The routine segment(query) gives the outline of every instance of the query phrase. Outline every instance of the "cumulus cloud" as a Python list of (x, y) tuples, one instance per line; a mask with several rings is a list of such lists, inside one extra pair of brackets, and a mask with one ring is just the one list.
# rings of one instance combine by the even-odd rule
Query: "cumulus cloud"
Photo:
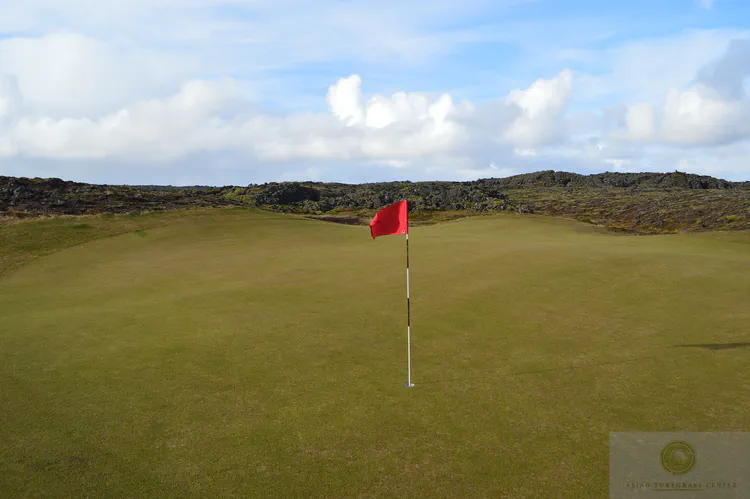
[(562, 112), (570, 101), (573, 82), (571, 70), (566, 70), (550, 80), (540, 79), (533, 83), (528, 89), (511, 91), (508, 100), (520, 108), (521, 113), (506, 133), (506, 137), (511, 141), (521, 145), (532, 146), (554, 141), (560, 136), (559, 120)]
[(184, 81), (189, 72), (195, 69), (192, 64), (161, 54), (156, 50), (149, 51), (118, 49), (111, 45), (82, 34), (60, 32), (38, 37), (29, 37), (0, 39), (0, 72), (6, 75), (13, 75), (22, 91), (28, 113), (53, 117), (65, 117), (98, 116), (141, 99), (165, 93)]
[(33, 157), (62, 158), (101, 158), (113, 156), (138, 157), (142, 159), (160, 159), (176, 157), (198, 149), (210, 150), (224, 145), (222, 136), (224, 124), (217, 114), (226, 109), (236, 95), (233, 83), (229, 80), (217, 83), (197, 81), (188, 83), (176, 94), (166, 99), (144, 101), (99, 119), (79, 118), (21, 117), (10, 124), (9, 136), (18, 155)]
[(750, 121), (746, 118), (750, 112), (750, 101), (747, 97), (737, 101), (723, 99), (720, 94), (713, 89), (702, 84), (698, 84), (683, 90), (679, 89), (670, 90), (661, 104), (653, 105), (646, 103), (639, 103), (626, 106), (623, 119), (624, 125), (623, 130), (610, 135), (611, 138), (635, 142), (648, 142), (689, 147), (710, 147), (745, 140), (750, 136)]
[(362, 80), (358, 74), (342, 79), (329, 88), (327, 99), (331, 113), (348, 126), (358, 125), (378, 129), (385, 128), (394, 124), (429, 124), (435, 133), (450, 133), (451, 126), (448, 119), (472, 108), (471, 103), (462, 103), (460, 107), (454, 106), (452, 97), (448, 94), (443, 94), (431, 102), (426, 95), (416, 92), (409, 93), (398, 92), (389, 97), (375, 94), (365, 103), (361, 88)]
[(353, 75), (349, 77), (341, 79), (334, 85), (329, 88), (327, 99), (330, 108), (333, 115), (345, 122), (349, 127), (363, 122), (365, 114), (363, 108), (361, 86), (362, 81), (359, 75)]
[(744, 81), (750, 73), (750, 40), (735, 40), (730, 42), (725, 53), (699, 70), (693, 84), (683, 88), (671, 88), (660, 103), (652, 104), (642, 102), (626, 105), (622, 119), (624, 129), (612, 135), (613, 138), (637, 142), (649, 142), (688, 147), (714, 147), (750, 138), (750, 122), (747, 118), (750, 112), (750, 96), (744, 86)]
[[(536, 80), (526, 88), (513, 90), (508, 95), (477, 105), (467, 101), (457, 102), (451, 95), (402, 92), (387, 95), (363, 93), (363, 79), (357, 74), (342, 78), (330, 86), (325, 97), (330, 112), (274, 115), (255, 112), (246, 105), (234, 79), (189, 81), (174, 95), (159, 99), (144, 100), (98, 118), (36, 116), (23, 111), (23, 95), (15, 77), (5, 76), (0, 79), (0, 157), (63, 159), (126, 159), (134, 161), (173, 161), (201, 153), (233, 151), (265, 163), (325, 161), (370, 162), (401, 169), (428, 161), (441, 165), (441, 173), (449, 162), (458, 178), (500, 175), (532, 166), (551, 167), (551, 160), (573, 162), (576, 157), (588, 164), (609, 165), (622, 172), (644, 166), (636, 152), (620, 145), (630, 143), (691, 147), (729, 144), (749, 136), (747, 95), (737, 101), (727, 101), (718, 90), (702, 83), (668, 92), (661, 104), (643, 102), (626, 105), (622, 112), (622, 132), (578, 143), (565, 133), (572, 124), (566, 117), (574, 82), (572, 71), (566, 70), (552, 78)], [(309, 167), (308, 174), (322, 175), (320, 167)]]
[[(567, 69), (542, 78), (484, 93), (486, 100), (473, 102), (456, 98), (457, 92), (423, 92), (408, 88), (388, 94), (368, 91), (368, 82), (356, 74), (315, 83), (316, 99), (307, 111), (285, 99), (286, 111), (260, 111), (248, 97), (248, 75), (217, 79), (207, 67), (177, 57), (174, 61), (156, 51), (151, 55), (122, 44), (74, 33), (53, 33), (44, 36), (0, 39), (0, 164), (6, 173), (23, 164), (74, 164), (85, 161), (104, 169), (106, 165), (141, 164), (204, 165), (209, 170), (232, 169), (228, 165), (253, 164), (287, 178), (325, 178), (334, 163), (341, 169), (362, 167), (363, 173), (348, 175), (347, 180), (390, 178), (391, 173), (426, 178), (470, 178), (498, 176), (534, 169), (565, 169), (670, 170), (684, 165), (704, 171), (726, 164), (739, 171), (741, 148), (750, 138), (750, 99), (746, 83), (750, 72), (750, 40), (713, 33), (678, 37), (683, 43), (644, 44), (606, 53), (618, 59), (609, 72), (594, 78)], [(576, 109), (580, 93), (626, 93), (628, 97), (603, 112), (598, 103)], [(641, 92), (638, 85), (652, 85), (641, 75), (653, 72), (658, 83)], [(675, 71), (679, 52), (691, 51), (691, 58)], [(612, 84), (621, 76), (628, 84)], [(195, 178), (195, 169), (183, 177)]]
[[(505, 98), (488, 105), (484, 117), (470, 101), (457, 102), (448, 94), (433, 96), (417, 92), (398, 92), (388, 96), (376, 94), (366, 99), (362, 91), (362, 80), (358, 74), (343, 78), (330, 87), (326, 97), (330, 113), (310, 113), (281, 116), (250, 112), (243, 104), (236, 82), (230, 79), (215, 81), (196, 80), (184, 85), (179, 92), (167, 98), (146, 100), (98, 118), (17, 116), (4, 125), (7, 139), (0, 155), (45, 158), (127, 158), (135, 160), (165, 161), (200, 152), (230, 150), (242, 151), (259, 160), (273, 162), (295, 160), (377, 160), (390, 165), (408, 165), (410, 161), (439, 157), (465, 158), (469, 147), (483, 147), (476, 140), (482, 133), (473, 133), (479, 123), (493, 129), (491, 137), (516, 147), (520, 156), (535, 155), (527, 144), (540, 144), (553, 137), (571, 85), (571, 73), (567, 71), (550, 80), (537, 80), (528, 89), (515, 91)], [(18, 102), (21, 97), (11, 78), (5, 77), (0, 102)], [(498, 112), (503, 107), (512, 111)]]
[(674, 90), (669, 93), (663, 108), (663, 135), (666, 140), (674, 143), (686, 145), (713, 145), (729, 143), (746, 137), (750, 131), (750, 121), (747, 116), (750, 109), (746, 98), (744, 102), (727, 102), (715, 91), (700, 84), (684, 91)]
[(750, 75), (750, 39), (733, 39), (729, 44), (725, 54), (721, 57), (703, 67), (698, 74), (698, 81), (716, 90), (724, 99), (733, 100), (741, 100), (746, 94), (744, 83)]

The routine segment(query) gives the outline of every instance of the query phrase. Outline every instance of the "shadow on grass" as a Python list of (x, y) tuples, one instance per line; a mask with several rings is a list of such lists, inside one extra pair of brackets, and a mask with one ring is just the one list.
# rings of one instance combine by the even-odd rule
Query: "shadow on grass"
[(650, 360), (654, 360), (653, 356), (624, 360), (577, 365), (575, 366), (566, 366), (555, 368), (527, 371), (522, 371), (505, 374), (478, 376), (430, 381), (421, 381), (419, 385), (428, 384), (432, 384), (453, 382), (483, 379), (502, 378), (506, 378), (509, 376), (518, 376), (536, 374), (540, 374), (550, 372), (559, 372), (596, 367), (624, 364)]
[(750, 347), (750, 342), (740, 342), (736, 343), (700, 344), (696, 344), (674, 345), (675, 348), (689, 348), (687, 347), (702, 348), (712, 350), (734, 349), (739, 348), (746, 348)]

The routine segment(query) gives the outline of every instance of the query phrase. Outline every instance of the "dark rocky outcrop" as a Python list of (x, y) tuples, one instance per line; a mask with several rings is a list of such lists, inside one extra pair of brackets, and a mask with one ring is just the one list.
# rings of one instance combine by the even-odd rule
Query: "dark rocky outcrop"
[(239, 187), (192, 186), (188, 187), (94, 185), (57, 179), (0, 177), (0, 214), (8, 216), (29, 216), (58, 214), (133, 213), (194, 207), (253, 206), (272, 210), (312, 215), (353, 223), (375, 210), (401, 199), (408, 199), (410, 211), (419, 213), (436, 212), (485, 212), (504, 211), (562, 216), (625, 231), (660, 232), (682, 230), (739, 229), (750, 228), (750, 182), (731, 182), (716, 178), (685, 173), (605, 173), (590, 175), (552, 171), (541, 171), (504, 178), (493, 178), (467, 182), (386, 182), (353, 185), (349, 184), (310, 182), (277, 182)]

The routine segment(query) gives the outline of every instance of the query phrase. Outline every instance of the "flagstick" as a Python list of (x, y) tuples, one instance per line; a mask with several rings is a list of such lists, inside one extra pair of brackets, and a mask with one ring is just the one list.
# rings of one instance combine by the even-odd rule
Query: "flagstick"
[(410, 340), (410, 287), (409, 264), (409, 235), (407, 231), (406, 236), (406, 266), (407, 288), (407, 342), (408, 364), (408, 381), (406, 385), (408, 387), (413, 387), (414, 385), (411, 381), (411, 363)]

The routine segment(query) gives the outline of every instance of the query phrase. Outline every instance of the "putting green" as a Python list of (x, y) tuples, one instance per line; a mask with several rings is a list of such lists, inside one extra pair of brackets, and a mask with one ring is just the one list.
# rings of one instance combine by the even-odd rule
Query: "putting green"
[[(40, 257), (0, 278), (0, 489), (5, 497), (573, 497), (607, 496), (610, 431), (747, 431), (750, 426), (750, 233), (713, 233), (643, 237), (603, 234), (579, 223), (529, 216), (487, 216), (411, 228), (413, 388), (406, 388), (404, 239), (396, 235), (372, 240), (367, 229), (254, 211), (217, 210), (199, 215), (171, 216), (171, 225), (94, 240)], [(44, 228), (68, 235), (75, 219)]]

